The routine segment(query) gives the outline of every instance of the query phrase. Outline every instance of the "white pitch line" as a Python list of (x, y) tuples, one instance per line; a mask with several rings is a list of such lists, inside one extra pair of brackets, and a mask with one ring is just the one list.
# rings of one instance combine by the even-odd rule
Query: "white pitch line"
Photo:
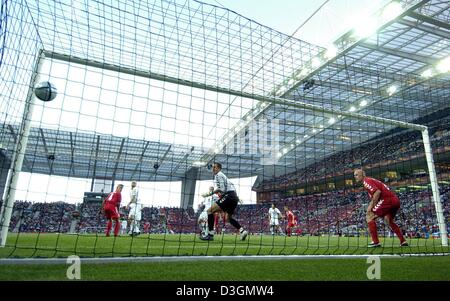
[[(163, 256), (141, 257), (119, 257), (97, 258), (80, 258), (81, 263), (92, 264), (121, 263), (154, 262), (168, 262), (191, 261), (212, 261), (255, 260), (308, 260), (331, 259), (364, 259), (375, 256), (385, 258), (401, 258), (418, 257), (441, 256), (449, 256), (450, 252), (445, 254), (405, 254), (401, 255), (389, 254), (377, 254), (355, 255), (243, 255), (221, 256)], [(58, 264), (67, 264), (67, 258), (25, 258), (23, 259), (0, 259), (0, 265), (25, 265)]]

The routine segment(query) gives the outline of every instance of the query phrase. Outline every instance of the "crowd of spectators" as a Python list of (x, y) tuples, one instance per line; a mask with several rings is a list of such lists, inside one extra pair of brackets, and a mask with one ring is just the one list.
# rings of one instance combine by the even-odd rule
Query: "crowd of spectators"
[[(405, 131), (407, 132), (384, 137), (364, 144), (364, 145), (334, 154), (316, 163), (292, 173), (262, 181), (253, 188), (257, 191), (262, 191), (284, 189), (306, 183), (351, 173), (353, 169), (362, 166), (368, 168), (375, 166), (389, 165), (396, 162), (402, 162), (424, 156), (424, 149), (421, 132), (415, 131)], [(444, 123), (433, 127), (430, 133), (430, 141), (432, 149), (436, 152), (450, 151), (450, 124)]]
[(35, 203), (27, 201), (19, 201), (14, 204), (13, 212), (11, 217), (10, 228), (13, 232), (68, 232), (72, 221), (72, 213), (75, 209), (75, 205), (62, 202), (50, 203)]
[[(302, 196), (290, 197), (265, 203), (249, 205), (239, 205), (234, 215), (251, 234), (266, 234), (270, 232), (268, 210), (272, 202), (283, 212), (283, 207), (288, 206), (294, 213), (299, 223), (295, 232), (299, 235), (325, 235), (354, 236), (367, 235), (366, 230), (365, 214), (369, 198), (365, 192), (348, 192), (342, 190), (338, 191)], [(77, 205), (60, 202), (56, 203), (37, 203), (17, 201), (14, 206), (10, 227), (12, 232), (63, 233), (103, 233), (106, 221), (101, 211), (101, 203), (85, 203)], [(430, 190), (423, 190), (398, 193), (402, 206), (401, 211), (397, 218), (401, 227), (409, 237), (432, 237), (434, 232), (438, 231), (435, 209)], [(170, 234), (193, 233), (199, 233), (197, 219), (200, 212), (196, 212), (191, 208), (185, 209), (174, 207), (144, 207), (142, 214), (141, 226), (145, 233), (166, 233)], [(441, 199), (449, 233), (450, 233), (450, 185), (441, 186)], [(220, 229), (226, 233), (234, 233), (235, 229), (231, 227), (220, 219)], [(383, 225), (383, 221), (379, 219), (380, 226), (385, 235), (392, 235), (388, 228)], [(126, 217), (128, 213), (126, 208), (122, 207), (120, 211), (122, 216)]]

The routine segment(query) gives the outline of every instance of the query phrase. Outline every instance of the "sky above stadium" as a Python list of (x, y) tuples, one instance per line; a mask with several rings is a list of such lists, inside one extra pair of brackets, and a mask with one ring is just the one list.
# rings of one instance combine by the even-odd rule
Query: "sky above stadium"
[[(272, 28), (290, 36), (296, 32), (294, 36), (299, 39), (319, 46), (326, 47), (339, 36), (351, 28), (360, 24), (364, 24), (365, 16), (369, 15), (390, 1), (391, 0), (239, 0), (201, 0), (199, 1), (229, 9), (261, 24)], [(297, 33), (296, 31), (301, 26)]]

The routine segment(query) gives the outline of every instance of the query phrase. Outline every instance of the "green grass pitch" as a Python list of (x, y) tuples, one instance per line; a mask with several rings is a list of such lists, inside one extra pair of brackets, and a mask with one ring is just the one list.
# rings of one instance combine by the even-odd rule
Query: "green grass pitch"
[[(442, 247), (440, 239), (410, 239), (410, 247), (399, 247), (398, 238), (387, 238), (382, 240), (383, 248), (367, 249), (368, 237), (332, 237), (328, 236), (316, 237), (291, 237), (264, 235), (250, 235), (246, 241), (240, 241), (239, 236), (230, 234), (215, 236), (215, 240), (211, 242), (200, 241), (197, 234), (162, 234), (142, 235), (135, 237), (123, 236), (115, 238), (101, 235), (35, 234), (9, 234), (6, 248), (0, 248), (0, 258), (64, 258), (70, 255), (78, 255), (82, 259), (82, 280), (229, 280), (233, 281), (266, 280), (367, 280), (366, 270), (369, 266), (365, 258), (278, 259), (268, 260), (263, 257), (256, 259), (223, 260), (220, 256), (229, 255), (361, 255), (402, 254), (406, 256), (391, 258), (381, 257), (382, 267), (380, 280), (450, 280), (450, 252), (450, 247)], [(0, 267), (0, 280), (66, 280), (67, 264), (12, 264), (2, 263)], [(146, 257), (163, 256), (172, 258), (176, 256), (205, 256), (217, 256), (217, 260), (206, 260), (133, 262), (109, 263), (89, 263), (83, 262), (84, 257)], [(221, 266), (216, 273), (204, 273), (207, 265)], [(427, 256), (413, 257), (408, 254), (436, 254), (441, 256)]]

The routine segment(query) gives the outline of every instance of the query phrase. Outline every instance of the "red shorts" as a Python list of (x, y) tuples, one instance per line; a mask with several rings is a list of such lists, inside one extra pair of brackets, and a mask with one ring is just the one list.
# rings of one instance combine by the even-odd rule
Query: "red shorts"
[(107, 219), (118, 219), (120, 216), (118, 211), (116, 207), (113, 208), (109, 207), (105, 207), (104, 212), (105, 215)]
[(385, 215), (390, 214), (394, 218), (397, 212), (400, 207), (400, 203), (398, 199), (399, 198), (390, 198), (388, 199), (380, 199), (377, 204), (376, 204), (372, 210), (377, 216), (382, 217), (387, 216)]
[(294, 223), (288, 223), (287, 227), (290, 228), (294, 227), (297, 225)]

